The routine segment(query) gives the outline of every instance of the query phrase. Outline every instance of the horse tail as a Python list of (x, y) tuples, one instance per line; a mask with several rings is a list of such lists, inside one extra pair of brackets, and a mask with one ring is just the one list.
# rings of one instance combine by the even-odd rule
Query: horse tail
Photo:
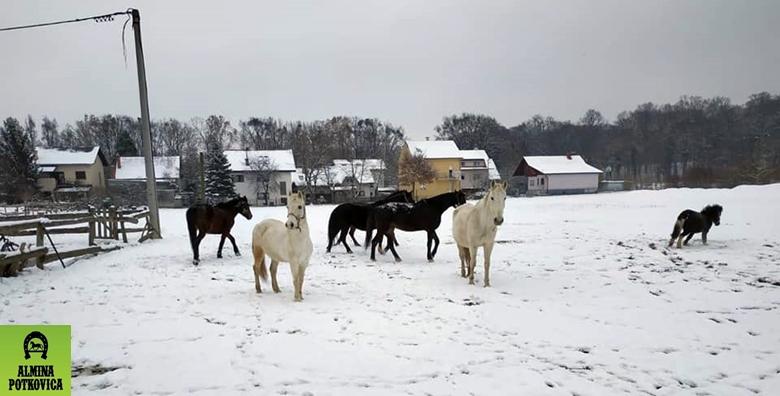
[(337, 235), (340, 229), (338, 222), (338, 215), (337, 217), (335, 208), (331, 213), (328, 224), (328, 244), (327, 251), (329, 252), (333, 244), (333, 242)]
[(675, 240), (683, 231), (685, 222), (689, 215), (688, 211), (683, 211), (678, 217), (674, 225), (669, 244), (671, 247)]
[(266, 281), (268, 276), (267, 269), (265, 263), (265, 254), (263, 249), (261, 245), (257, 242), (253, 236), (252, 248), (254, 259), (254, 267), (260, 277), (264, 281)]
[(186, 212), (186, 217), (189, 236), (190, 243), (194, 255), (196, 252), (197, 227), (195, 219), (196, 214), (196, 210), (194, 207), (190, 207)]
[(373, 231), (375, 225), (374, 216), (374, 211), (369, 207), (366, 224), (366, 233), (364, 247), (365, 250), (369, 249), (371, 242)]

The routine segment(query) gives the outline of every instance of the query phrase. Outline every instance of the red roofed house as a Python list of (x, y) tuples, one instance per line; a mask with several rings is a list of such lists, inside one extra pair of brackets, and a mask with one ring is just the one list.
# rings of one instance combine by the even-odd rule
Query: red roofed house
[(593, 193), (598, 190), (599, 182), (599, 176), (604, 172), (586, 163), (582, 156), (570, 154), (562, 156), (525, 156), (516, 169), (514, 175), (526, 178), (528, 195), (576, 194), (583, 193)]

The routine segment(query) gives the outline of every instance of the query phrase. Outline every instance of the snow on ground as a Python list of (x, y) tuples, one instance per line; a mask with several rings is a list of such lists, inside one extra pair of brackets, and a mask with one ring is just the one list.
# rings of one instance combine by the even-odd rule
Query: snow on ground
[[(309, 207), (315, 253), (304, 284), (304, 303), (293, 303), (289, 266), (280, 266), (281, 294), (273, 294), (267, 284), (261, 296), (254, 292), (250, 245), (251, 227), (265, 217), (284, 218), (284, 208), (254, 208), (251, 222), (239, 217), (234, 231), (244, 256), (235, 258), (228, 247), (222, 260), (214, 258), (218, 237), (208, 236), (202, 245), (200, 267), (191, 266), (183, 210), (163, 210), (164, 238), (74, 263), (68, 270), (51, 264), (43, 271), (32, 269), (17, 278), (0, 279), (0, 321), (7, 323), (71, 323), (74, 366), (116, 369), (102, 374), (87, 371), (73, 379), (74, 393), (127, 394), (273, 394), (543, 394), (558, 395), (653, 394), (773, 395), (780, 389), (780, 287), (772, 284), (780, 279), (780, 216), (777, 209), (780, 185), (717, 190), (686, 189), (571, 196), (509, 199), (493, 258), (491, 288), (481, 287), (481, 256), (477, 269), (478, 286), (469, 286), (461, 276), (450, 232), (451, 210), (445, 213), (439, 233), (443, 244), (434, 263), (425, 261), (425, 233), (398, 233), (403, 263), (393, 263), (389, 255), (372, 264), (363, 249), (350, 256), (339, 246), (326, 255), (325, 229), (332, 206)], [(684, 208), (699, 209), (712, 202), (725, 206), (721, 226), (711, 230), (709, 246), (702, 245), (698, 236), (683, 250), (664, 247), (676, 216)]]

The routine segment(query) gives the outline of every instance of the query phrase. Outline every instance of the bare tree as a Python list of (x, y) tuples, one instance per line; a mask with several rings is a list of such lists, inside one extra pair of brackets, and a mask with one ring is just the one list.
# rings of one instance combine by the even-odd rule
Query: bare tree
[(399, 163), (399, 172), (398, 177), (400, 185), (411, 185), (415, 196), (416, 194), (418, 184), (423, 185), (429, 183), (435, 179), (435, 171), (429, 163), (425, 159), (424, 154), (418, 151), (417, 152), (402, 156)]
[(265, 206), (269, 206), (269, 196), (271, 192), (276, 191), (277, 187), (274, 178), (275, 173), (278, 167), (268, 156), (261, 156), (250, 161), (249, 165), (256, 177), (255, 184), (256, 194), (263, 193)]

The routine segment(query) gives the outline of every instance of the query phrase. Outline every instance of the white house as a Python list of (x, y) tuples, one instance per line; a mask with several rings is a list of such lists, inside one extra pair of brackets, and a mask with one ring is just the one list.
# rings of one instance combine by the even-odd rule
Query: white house
[(516, 169), (514, 176), (526, 177), (528, 194), (565, 194), (592, 193), (597, 191), (599, 183), (599, 176), (604, 172), (586, 163), (580, 155), (565, 155), (563, 156), (525, 156)]
[[(114, 179), (125, 181), (145, 181), (146, 177), (145, 158), (136, 156), (130, 157), (127, 156), (123, 157), (117, 157), (115, 165)], [(180, 176), (180, 156), (161, 156), (153, 158), (155, 178), (157, 182), (167, 182), (178, 183)]]
[[(316, 170), (313, 174), (314, 179), (308, 189), (314, 196), (315, 202), (345, 202), (357, 200), (369, 200), (375, 197), (379, 188), (384, 184), (385, 163), (379, 159), (357, 159), (353, 160), (339, 159), (334, 159), (333, 164)], [(306, 185), (303, 173), (300, 169), (294, 176), (296, 183), (302, 186)]]
[(238, 194), (247, 197), (251, 205), (285, 205), (293, 183), (293, 177), (296, 172), (295, 162), (292, 150), (226, 150), (224, 153), (230, 165), (232, 177)]
[(106, 169), (108, 162), (98, 146), (82, 149), (68, 149), (36, 148), (37, 160), (40, 174), (37, 185), (42, 192), (53, 195), (55, 199), (73, 199), (82, 198), (92, 193), (99, 193), (105, 191), (106, 185)]
[(460, 150), (461, 156), (461, 188), (464, 190), (482, 190), (489, 186), (490, 181), (502, 179), (493, 161), (484, 150)]

